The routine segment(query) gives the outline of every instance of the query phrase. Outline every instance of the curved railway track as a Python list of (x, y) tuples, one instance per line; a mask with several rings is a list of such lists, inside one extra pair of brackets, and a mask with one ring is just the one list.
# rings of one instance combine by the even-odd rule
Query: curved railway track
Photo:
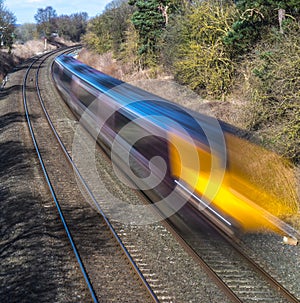
[[(247, 252), (237, 244), (224, 236), (222, 232), (217, 233), (208, 221), (204, 221), (205, 229), (195, 232), (182, 222), (180, 230), (172, 223), (154, 224), (150, 226), (131, 226), (115, 222), (108, 233), (107, 228), (108, 221), (101, 208), (105, 209), (109, 201), (95, 201), (93, 193), (88, 193), (88, 180), (81, 180), (82, 186), (87, 193), (83, 200), (88, 198), (102, 216), (93, 214), (85, 202), (77, 203), (80, 192), (75, 194), (73, 190), (76, 180), (69, 180), (68, 176), (73, 176), (73, 171), (77, 172), (77, 178), (81, 179), (80, 173), (71, 161), (71, 154), (73, 137), (68, 133), (74, 131), (74, 122), (66, 121), (62, 118), (49, 128), (50, 119), (42, 99), (45, 88), (37, 89), (36, 96), (29, 101), (27, 118), (34, 117), (32, 123), (32, 131), (38, 139), (37, 149), (41, 149), (40, 155), (50, 179), (48, 183), (53, 187), (52, 192), (60, 197), (61, 208), (68, 218), (69, 233), (73, 235), (71, 242), (78, 243), (78, 252), (74, 243), (73, 246), (94, 302), (101, 298), (101, 292), (105, 291), (103, 287), (99, 287), (98, 277), (103, 267), (103, 261), (99, 261), (95, 255), (95, 249), (89, 254), (96, 258), (92, 261), (86, 258), (82, 264), (80, 255), (88, 255), (83, 242), (88, 242), (87, 234), (91, 235), (92, 244), (100, 230), (109, 234), (98, 241), (109, 242), (114, 248), (114, 262), (118, 259), (122, 260), (120, 265), (114, 264), (114, 268), (124, 268), (115, 272), (108, 278), (112, 282), (105, 289), (113, 288), (113, 283), (117, 284), (120, 292), (128, 291), (128, 283), (123, 283), (126, 288), (121, 290), (122, 286), (121, 277), (116, 279), (112, 276), (128, 270), (128, 262), (139, 276), (144, 288), (138, 283), (137, 288), (129, 292), (134, 294), (132, 300), (126, 295), (127, 301), (144, 302), (146, 297), (148, 301), (173, 302), (197, 302), (201, 299), (205, 302), (226, 301), (221, 292), (226, 293), (229, 302), (300, 302), (290, 292), (253, 260), (248, 257)], [(166, 244), (166, 238), (170, 239), (170, 233), (179, 240), (184, 249), (193, 260), (199, 263), (201, 267), (210, 277), (222, 291), (213, 295), (211, 289), (208, 298), (197, 296), (197, 291), (201, 290), (199, 283), (209, 283), (203, 277), (189, 269), (189, 265), (185, 265), (189, 272), (186, 276), (180, 277), (188, 284), (194, 283), (189, 291), (191, 298), (182, 291), (182, 297), (175, 292), (175, 287), (182, 287), (184, 283), (177, 286), (178, 277), (177, 272), (182, 272), (182, 268), (176, 272), (177, 257), (188, 259), (184, 252), (177, 253), (180, 249), (176, 246), (176, 254), (173, 244)], [(45, 65), (43, 58), (34, 62), (25, 77), (23, 87), (24, 100), (29, 99), (26, 90), (33, 90), (34, 86), (38, 86), (38, 70)], [(103, 159), (103, 151), (97, 147), (101, 156), (97, 155), (97, 168), (111, 180), (117, 182), (111, 172), (107, 159)], [(121, 184), (114, 185), (120, 188), (119, 192), (124, 194), (133, 203), (141, 203), (141, 194), (138, 198), (131, 196), (137, 194), (130, 191)], [(168, 255), (163, 263), (171, 263), (162, 266), (160, 261), (164, 256), (156, 256), (156, 265), (153, 261), (153, 255), (147, 245), (153, 248), (154, 253), (159, 254), (164, 249)], [(55, 128), (60, 128), (60, 133), (68, 134), (64, 142), (56, 143), (60, 140)], [(110, 290), (106, 300), (112, 301), (110, 296), (115, 295), (121, 297), (120, 293), (115, 294)], [(121, 254), (117, 247), (121, 242), (126, 246)], [(129, 276), (125, 274), (122, 278), (136, 280), (133, 274)], [(163, 238), (165, 242), (159, 243), (155, 234), (159, 233), (159, 238)], [(81, 237), (76, 235), (78, 229), (85, 231)], [(166, 271), (172, 271), (174, 277), (168, 278)], [(84, 225), (78, 218), (87, 218)], [(102, 253), (108, 255), (113, 253), (108, 250)], [(112, 239), (112, 235), (119, 237), (116, 241)], [(57, 156), (64, 149), (64, 156)], [(148, 237), (145, 244), (141, 238)], [(164, 285), (164, 281), (168, 282), (170, 286)], [(158, 253), (154, 248), (153, 244), (157, 246)], [(71, 164), (66, 164), (66, 157)], [(207, 282), (200, 282), (202, 278)]]

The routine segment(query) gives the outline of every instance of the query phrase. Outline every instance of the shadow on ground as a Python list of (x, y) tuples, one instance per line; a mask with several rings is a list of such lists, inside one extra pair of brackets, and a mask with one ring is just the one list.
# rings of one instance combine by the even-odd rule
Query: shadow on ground
[[(56, 212), (45, 206), (46, 201), (35, 188), (32, 170), (30, 167), (33, 156), (32, 150), (26, 149), (20, 141), (9, 141), (0, 143), (0, 264), (0, 302), (82, 302), (89, 301), (86, 297), (86, 287), (78, 277), (78, 272), (74, 267), (76, 263), (69, 247), (65, 249), (68, 242)], [(12, 123), (23, 121), (23, 117), (15, 113), (0, 118), (0, 130)]]

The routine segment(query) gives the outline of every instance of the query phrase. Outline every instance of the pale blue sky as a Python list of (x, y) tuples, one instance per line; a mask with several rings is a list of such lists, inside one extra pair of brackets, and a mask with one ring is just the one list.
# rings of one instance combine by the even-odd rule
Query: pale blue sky
[(36, 14), (38, 9), (41, 8), (45, 9), (47, 6), (51, 6), (52, 8), (56, 10), (57, 15), (66, 14), (68, 15), (74, 13), (80, 12), (84, 12), (88, 13), (89, 17), (93, 17), (99, 14), (101, 14), (106, 5), (112, 1), (110, 0), (50, 0), (4, 0), (4, 4), (8, 10), (12, 12), (16, 16), (18, 24), (29, 23), (35, 23), (34, 15)]

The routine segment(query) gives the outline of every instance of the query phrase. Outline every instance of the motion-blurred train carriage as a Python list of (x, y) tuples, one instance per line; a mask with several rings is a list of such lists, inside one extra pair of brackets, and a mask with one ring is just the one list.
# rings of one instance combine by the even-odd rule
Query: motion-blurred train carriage
[[(116, 142), (130, 152), (129, 168), (127, 162), (119, 164), (135, 179), (144, 182), (150, 174), (162, 179), (151, 188), (163, 197), (176, 188), (184, 195), (189, 197), (188, 201), (194, 208), (196, 213), (200, 212), (226, 230), (239, 229), (248, 232), (271, 230), (284, 236), (286, 241), (293, 244), (297, 244), (297, 232), (278, 218), (295, 213), (297, 209), (297, 196), (293, 182), (289, 183), (285, 176), (285, 172), (289, 172), (289, 168), (279, 156), (236, 136), (236, 129), (226, 123), (190, 110), (95, 70), (70, 56), (63, 55), (56, 58), (53, 67), (53, 74), (56, 85), (69, 106), (79, 118), (85, 113), (90, 117), (91, 125), (102, 125), (96, 139), (110, 151)], [(116, 155), (121, 163), (124, 160), (122, 154)]]

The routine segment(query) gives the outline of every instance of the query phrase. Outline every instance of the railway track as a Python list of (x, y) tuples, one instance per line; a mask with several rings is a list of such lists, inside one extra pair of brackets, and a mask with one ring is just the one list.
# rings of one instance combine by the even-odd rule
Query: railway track
[[(183, 224), (183, 229), (175, 231), (173, 224), (153, 224), (146, 226), (135, 226), (113, 222), (115, 232), (120, 238), (119, 242), (124, 243), (127, 251), (135, 262), (134, 268), (139, 268), (142, 276), (151, 289), (149, 293), (139, 290), (144, 295), (138, 295), (132, 300), (136, 302), (138, 296), (144, 302), (144, 296), (162, 302), (197, 302), (201, 299), (205, 302), (217, 302), (221, 300), (225, 302), (292, 302), (300, 302), (290, 292), (251, 260), (247, 256), (235, 243), (229, 243), (228, 239), (217, 234), (213, 228), (209, 227), (205, 228), (200, 232), (196, 232)], [(68, 176), (73, 175), (74, 168), (66, 167), (64, 156), (56, 156), (61, 147), (51, 142), (51, 155), (48, 148), (50, 139), (48, 123), (39, 108), (39, 101), (35, 96), (35, 101), (29, 105), (30, 115), (34, 117), (33, 127), (37, 137), (41, 138), (38, 145), (46, 150), (41, 153), (46, 164), (56, 192), (61, 192), (62, 207), (68, 214), (73, 213), (80, 208), (79, 214), (75, 214), (75, 219), (69, 218), (71, 230), (85, 230), (84, 241), (88, 242), (87, 233), (91, 234), (91, 241), (96, 238), (99, 230), (103, 231), (105, 227), (99, 227), (99, 216), (92, 213), (86, 203), (78, 204), (73, 191), (76, 180), (68, 181)], [(136, 193), (130, 191), (121, 184), (112, 173), (113, 169), (109, 165), (107, 159), (103, 159), (103, 151), (96, 155), (98, 169), (112, 182), (123, 199), (128, 200), (132, 203), (141, 203), (141, 199), (136, 197)], [(64, 143), (70, 156), (72, 153), (73, 136), (69, 134), (74, 131), (76, 124), (74, 120), (61, 117), (54, 122), (55, 126), (64, 138)], [(179, 258), (188, 260), (186, 252), (193, 261), (197, 261), (205, 271), (204, 277), (201, 269), (201, 277), (198, 269), (189, 270), (190, 263), (184, 264), (190, 273), (184, 273), (182, 269), (178, 270), (182, 276), (178, 278), (176, 266)], [(213, 290), (209, 290), (208, 295), (203, 293), (200, 298), (201, 288), (199, 284), (204, 283), (206, 291), (211, 280), (207, 281), (207, 273), (223, 292), (212, 294)], [(82, 267), (90, 269), (97, 276), (104, 265), (96, 266), (98, 261), (88, 259)], [(36, 77), (33, 72), (29, 71), (24, 87), (33, 89)], [(186, 292), (178, 290), (183, 294), (177, 294), (175, 288), (184, 289), (182, 284), (176, 284), (181, 278), (188, 284), (193, 284)], [(98, 279), (92, 275), (90, 288), (96, 289), (93, 298), (104, 289), (94, 287)], [(97, 201), (96, 206), (100, 212), (99, 207), (110, 210), (109, 201)], [(178, 244), (168, 243), (174, 235), (178, 238), (185, 251), (180, 251)], [(79, 251), (86, 255), (85, 249), (80, 239), (75, 236)], [(50, 102), (45, 102), (48, 109), (53, 112), (61, 110), (56, 106), (51, 106)], [(95, 203), (93, 195), (85, 195), (83, 200), (89, 199), (91, 204)], [(88, 218), (88, 226), (83, 226), (78, 218)], [(224, 291), (227, 295), (228, 300), (221, 296)], [(40, 96), (47, 90), (41, 87)], [(68, 184), (73, 184), (72, 188), (66, 191)], [(167, 273), (172, 271), (173, 277), (168, 277)], [(157, 233), (160, 240), (165, 239), (158, 244)], [(179, 233), (184, 233), (183, 240)], [(113, 283), (116, 283), (116, 279), (112, 278)], [(88, 215), (82, 213), (82, 208)], [(155, 250), (153, 245), (158, 245)], [(35, 66), (42, 62), (36, 62)], [(91, 255), (95, 254), (95, 248)], [(156, 264), (152, 261), (156, 258)], [(209, 225), (209, 221), (204, 224)], [(111, 240), (111, 235), (107, 237)]]
[[(145, 280), (141, 273), (112, 227), (104, 216), (100, 216), (88, 207), (78, 189), (76, 193), (75, 179), (72, 164), (68, 162), (62, 152), (63, 145), (57, 140), (50, 118), (45, 115), (38, 82), (39, 72), (46, 60), (51, 60), (56, 52), (37, 58), (29, 67), (24, 78), (23, 89), (24, 106), (30, 131), (46, 180), (79, 265), (88, 288), (93, 302), (104, 301), (112, 302), (116, 301), (149, 302), (158, 302), (156, 296)], [(94, 243), (96, 238), (98, 243)]]

